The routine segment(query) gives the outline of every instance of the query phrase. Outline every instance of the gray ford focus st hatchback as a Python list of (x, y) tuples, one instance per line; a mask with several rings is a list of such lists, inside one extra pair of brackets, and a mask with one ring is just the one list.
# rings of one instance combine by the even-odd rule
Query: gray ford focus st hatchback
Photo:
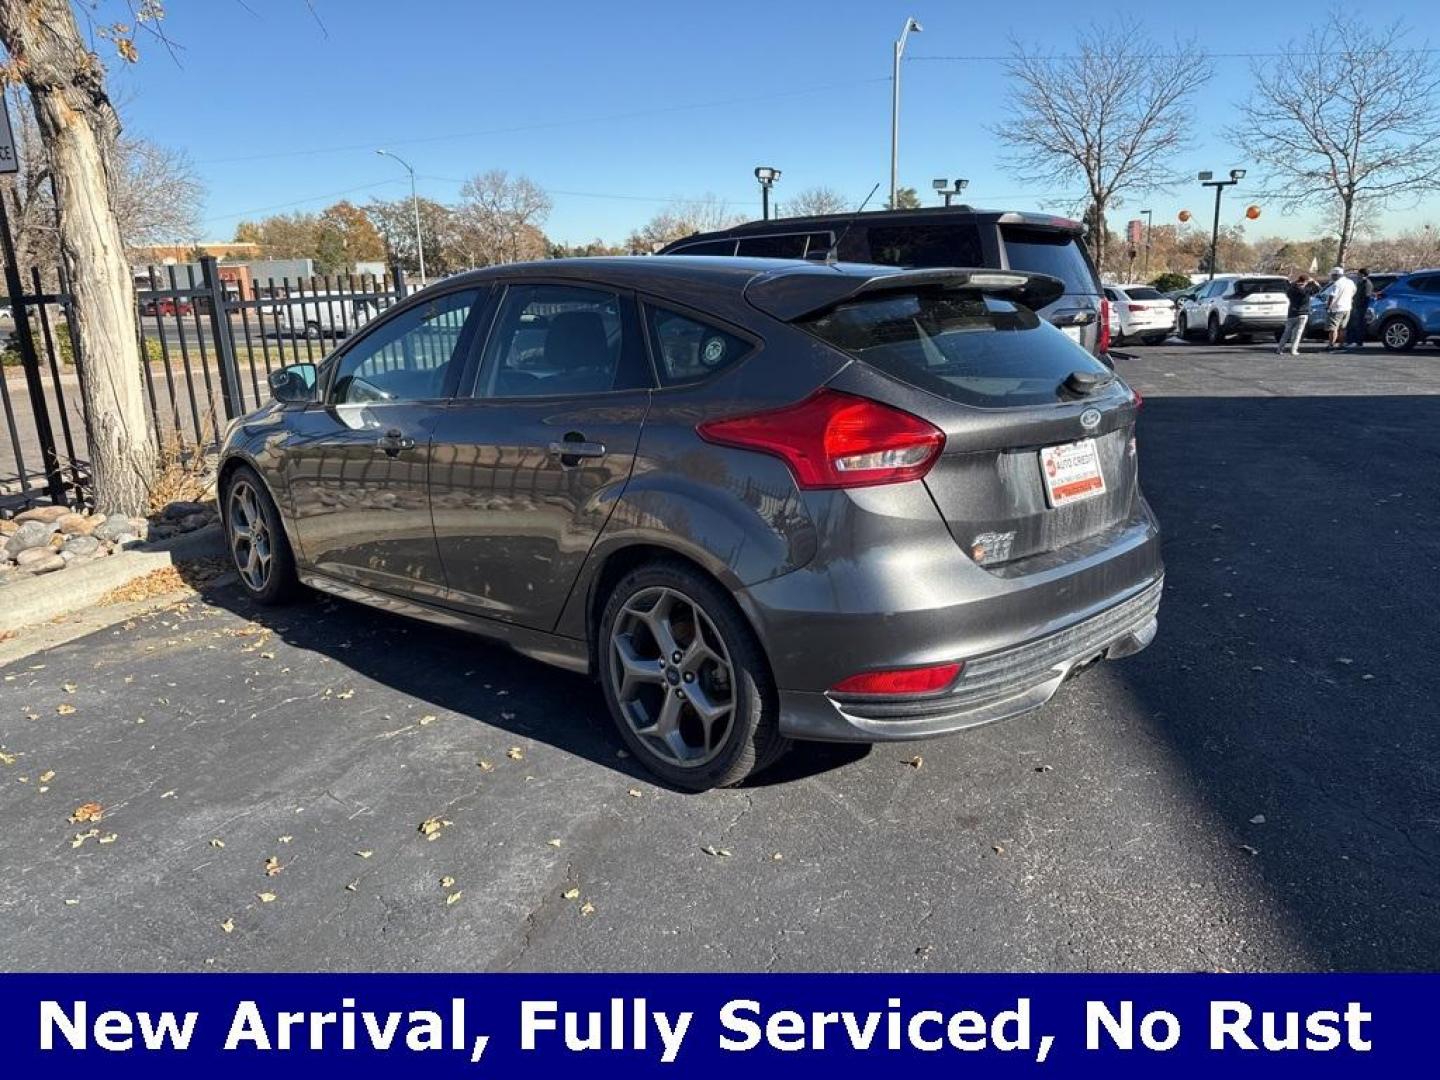
[(674, 256), (564, 260), (488, 268), (432, 286), (375, 319), (318, 365), (297, 364), (272, 374), (273, 402), (232, 425), (222, 451), (221, 498), (230, 547), (245, 591), (262, 604), (287, 600), (300, 585), (489, 636), (530, 656), (595, 676), (626, 747), (665, 781), (690, 790), (735, 783), (774, 761), (794, 739), (871, 741), (929, 738), (1042, 706), (1067, 678), (1097, 660), (1134, 654), (1154, 637), (1163, 576), (1157, 525), (1137, 486), (1135, 429), (1141, 399), (1087, 351), (1033, 313), (1064, 292), (1061, 281), (1035, 273)]

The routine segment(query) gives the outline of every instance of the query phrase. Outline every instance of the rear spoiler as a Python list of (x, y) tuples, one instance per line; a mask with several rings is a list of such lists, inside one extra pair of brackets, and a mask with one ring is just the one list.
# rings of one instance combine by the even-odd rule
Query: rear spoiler
[(817, 315), (862, 296), (934, 287), (978, 291), (1034, 309), (1043, 308), (1062, 296), (1066, 287), (1060, 279), (1045, 274), (985, 268), (933, 268), (876, 272), (873, 277), (817, 266), (770, 272), (751, 281), (745, 289), (745, 298), (759, 310), (787, 322)]

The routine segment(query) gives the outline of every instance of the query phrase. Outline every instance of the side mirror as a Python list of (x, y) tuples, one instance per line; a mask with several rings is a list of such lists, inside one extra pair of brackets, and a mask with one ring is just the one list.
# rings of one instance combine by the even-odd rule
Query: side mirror
[(267, 380), (275, 400), (283, 404), (301, 404), (315, 401), (318, 381), (318, 367), (312, 363), (300, 363), (286, 366), (270, 373)]

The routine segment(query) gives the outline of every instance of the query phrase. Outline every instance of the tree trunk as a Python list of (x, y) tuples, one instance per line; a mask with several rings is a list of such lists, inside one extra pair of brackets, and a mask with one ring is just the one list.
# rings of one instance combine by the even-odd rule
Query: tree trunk
[(1336, 265), (1345, 266), (1346, 256), (1353, 240), (1354, 226), (1354, 214), (1353, 197), (1345, 198), (1342, 194), (1342, 215), (1338, 240), (1338, 248), (1336, 258)]
[(69, 0), (0, 0), (0, 38), (29, 91), (56, 189), (61, 255), (71, 283), (73, 322), (84, 364), (81, 385), (88, 422), (89, 456), (98, 508), (110, 513), (139, 514), (145, 510), (156, 461), (142, 379), (134, 312), (133, 284), (111, 198), (110, 155), (119, 124), (104, 88), (104, 74), (98, 58), (87, 50), (78, 31)]

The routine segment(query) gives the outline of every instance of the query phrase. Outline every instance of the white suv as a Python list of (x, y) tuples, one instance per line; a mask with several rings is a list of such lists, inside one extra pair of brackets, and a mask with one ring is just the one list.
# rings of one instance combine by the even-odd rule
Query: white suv
[(1117, 343), (1139, 340), (1147, 344), (1160, 344), (1174, 332), (1176, 313), (1176, 303), (1151, 287), (1142, 284), (1104, 285), (1104, 293), (1109, 302), (1113, 320), (1118, 324), (1112, 327)]
[(1284, 277), (1260, 275), (1227, 275), (1217, 277), (1200, 288), (1193, 298), (1183, 302), (1178, 318), (1178, 332), (1182, 338), (1202, 332), (1209, 344), (1219, 344), (1234, 335), (1278, 335), (1282, 333), (1288, 316), (1287, 281)]

